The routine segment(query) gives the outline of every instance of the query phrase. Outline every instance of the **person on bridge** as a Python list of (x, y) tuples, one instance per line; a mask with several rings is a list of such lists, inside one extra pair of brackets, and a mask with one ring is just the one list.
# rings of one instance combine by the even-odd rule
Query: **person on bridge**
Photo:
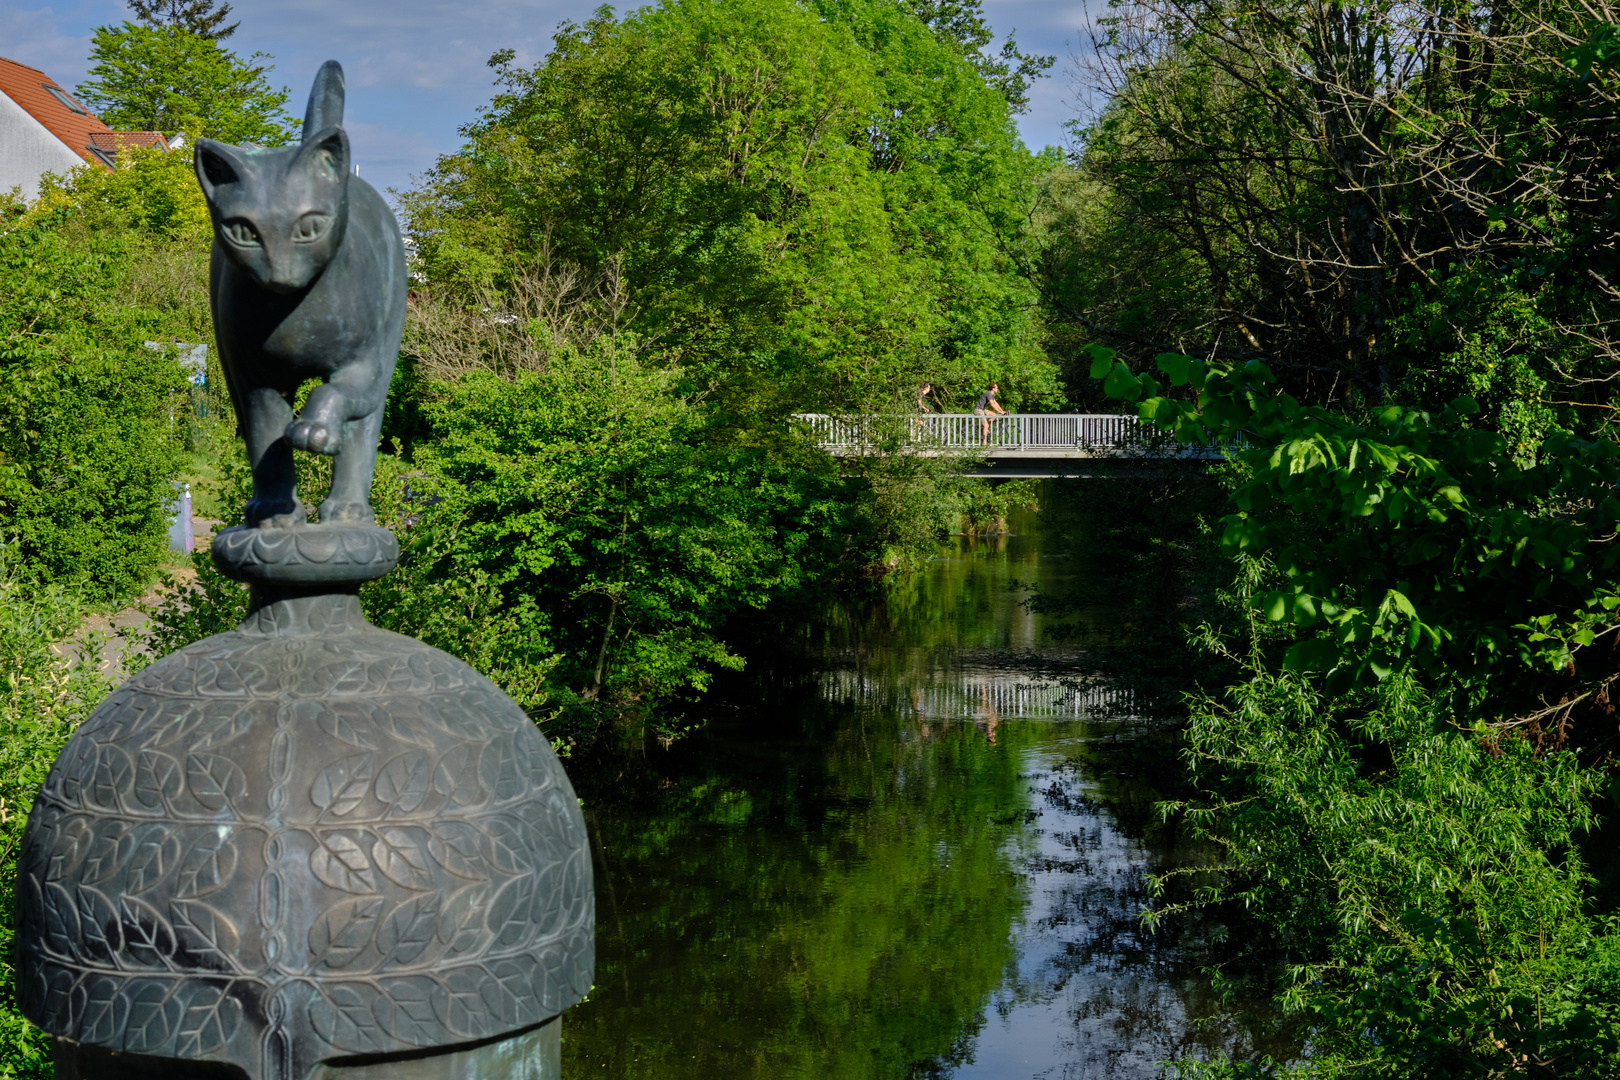
[(998, 384), (992, 382), (987, 390), (979, 396), (973, 411), (973, 415), (983, 418), (981, 430), (981, 443), (989, 444), (991, 414), (1005, 414), (1005, 411), (996, 399), (999, 389)]

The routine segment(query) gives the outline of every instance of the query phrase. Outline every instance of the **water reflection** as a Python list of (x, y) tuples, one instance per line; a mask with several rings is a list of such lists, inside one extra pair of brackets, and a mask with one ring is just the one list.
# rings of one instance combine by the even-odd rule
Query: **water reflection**
[(732, 1078), (1007, 1078), (1158, 1075), (1162, 1059), (1250, 1051), (1248, 1030), (1213, 997), (1188, 939), (1145, 935), (1137, 918), (1146, 900), (1146, 876), (1200, 857), (1154, 824), (1150, 806), (1163, 795), (1139, 766), (1143, 746), (1163, 733), (1136, 715), (1130, 696), (1087, 673), (1084, 656), (1044, 645), (1039, 618), (1020, 606), (1019, 581), (1054, 587), (1085, 571), (1066, 560), (1045, 558), (1037, 521), (1025, 517), (996, 545), (963, 543), (877, 604), (843, 612), (825, 628), (819, 677), (717, 714), (706, 730), (673, 745), (576, 771), (598, 849), (599, 986), (567, 1020), (564, 1055), (569, 1076)]

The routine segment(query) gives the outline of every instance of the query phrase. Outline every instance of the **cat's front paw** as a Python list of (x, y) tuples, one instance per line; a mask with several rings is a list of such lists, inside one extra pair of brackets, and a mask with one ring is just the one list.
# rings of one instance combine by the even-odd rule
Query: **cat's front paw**
[(306, 512), (301, 502), (292, 498), (275, 498), (261, 497), (249, 501), (245, 509), (244, 522), (249, 527), (287, 528), (305, 524), (307, 520)]
[(374, 513), (368, 502), (342, 501), (328, 499), (319, 506), (319, 516), (322, 524), (337, 523), (355, 523), (372, 524), (376, 521)]
[(299, 417), (286, 427), (285, 436), (295, 449), (327, 455), (336, 455), (342, 447), (342, 426), (338, 424), (327, 424), (315, 419)]

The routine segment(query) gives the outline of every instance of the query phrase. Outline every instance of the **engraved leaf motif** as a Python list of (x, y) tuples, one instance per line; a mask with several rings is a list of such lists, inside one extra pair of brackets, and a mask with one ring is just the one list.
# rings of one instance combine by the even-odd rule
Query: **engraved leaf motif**
[(488, 889), (485, 885), (471, 885), (451, 894), (442, 905), (437, 932), (448, 956), (455, 956), (476, 948), (481, 940)]
[(320, 1037), (337, 1048), (354, 1052), (364, 1052), (381, 1048), (383, 1041), (370, 1006), (376, 990), (365, 984), (330, 983), (319, 986), (320, 993), (310, 1002), (309, 1013), (312, 1026)]
[[(295, 707), (315, 711), (315, 722), (317, 727), (339, 741), (363, 750), (376, 750), (375, 741), (367, 734), (366, 727), (360, 719), (363, 714), (358, 706), (342, 703), (327, 704), (307, 702)], [(299, 720), (308, 720), (300, 715)]]
[[(55, 882), (45, 882), (42, 889), (39, 907), (43, 917), (44, 940), (47, 948), (58, 955), (78, 959), (81, 936), (79, 916), (72, 896), (60, 885)], [(38, 883), (30, 882), (33, 887), (39, 888)]]
[(389, 706), (377, 706), (372, 708), (369, 714), (373, 723), (378, 731), (398, 741), (417, 746), (432, 745), (432, 739), (411, 722), (418, 709), (411, 707), (417, 703), (391, 702)]
[(459, 744), (447, 751), (439, 760), (434, 770), (433, 783), (434, 791), (458, 806), (472, 806), (479, 798), (478, 758), (475, 748), (466, 744)]
[(499, 889), (491, 901), (488, 916), (488, 927), (495, 936), (496, 947), (508, 948), (517, 944), (526, 936), (530, 928), (529, 918), (533, 894), (534, 878), (526, 874), (510, 880)]
[(524, 1012), (524, 998), (530, 994), (520, 969), (508, 961), (486, 966), (489, 976), (479, 985), (480, 995), (485, 1007), (499, 1020), (506, 1025), (518, 1023)]
[(179, 1003), (173, 998), (173, 990), (183, 984), (143, 979), (132, 981), (124, 995), (129, 1002), (124, 1034), (124, 1049), (135, 1052), (151, 1053), (160, 1051), (170, 1039), (180, 1015)]
[(234, 810), (234, 805), (247, 791), (246, 783), (241, 768), (224, 756), (192, 753), (187, 755), (186, 768), (187, 783), (193, 796), (208, 809), (217, 812), (228, 807)]
[(492, 741), (485, 746), (480, 763), (480, 777), (485, 787), (489, 789), (496, 800), (507, 800), (523, 793), (527, 787), (526, 778), (521, 774), (511, 738), (503, 736)]
[(308, 937), (313, 965), (323, 963), (334, 969), (346, 967), (370, 944), (383, 903), (379, 898), (344, 900), (325, 910), (312, 924)]
[[(84, 819), (76, 817), (64, 824), (54, 843), (49, 845), (50, 858), (44, 874), (48, 880), (60, 880), (76, 866), (79, 860), (95, 848), (99, 841), (92, 837), (89, 825)], [(116, 848), (117, 838), (123, 835), (122, 827), (113, 822), (111, 826), (113, 833), (112, 847)]]
[(230, 972), (237, 969), (236, 958), (239, 953), (239, 934), (233, 922), (222, 912), (198, 900), (173, 900), (170, 906), (182, 965), (221, 972)]
[(160, 831), (153, 832), (149, 826), (146, 835), (133, 843), (133, 850), (124, 873), (124, 892), (141, 893), (155, 885), (165, 877), (178, 859), (179, 847), (177, 839)]
[(383, 955), (383, 964), (404, 965), (416, 961), (434, 939), (440, 912), (440, 900), (437, 893), (424, 893), (398, 904), (385, 918), (377, 934), (378, 949)]
[(79, 886), (76, 890), (77, 907), (79, 916), (82, 946), (87, 959), (107, 965), (116, 964), (114, 956), (122, 950), (122, 936), (118, 909), (107, 895), (99, 890), (88, 886)]
[(375, 791), (378, 798), (391, 809), (403, 813), (414, 811), (422, 804), (430, 788), (430, 761), (426, 752), (418, 750), (395, 758), (386, 765), (377, 777)]
[(427, 858), (419, 841), (409, 830), (398, 828), (381, 828), (371, 850), (373, 860), (389, 879), (406, 888), (415, 889), (430, 889), (433, 884), (429, 871)]
[(253, 715), (248, 706), (236, 701), (209, 702), (204, 708), (202, 717), (188, 745), (200, 749), (209, 749), (230, 741), (245, 733), (251, 727)]
[(235, 1035), (243, 1012), (240, 1002), (228, 993), (228, 988), (194, 984), (195, 988), (179, 1023), (177, 1055), (183, 1058), (198, 1058), (223, 1046)]
[(528, 851), (530, 838), (519, 824), (504, 815), (487, 818), (484, 824), (484, 852), (488, 861), (499, 869), (508, 873), (517, 873), (532, 869)]
[(325, 769), (316, 777), (311, 790), (311, 800), (318, 807), (336, 816), (343, 816), (353, 811), (363, 799), (371, 783), (374, 764), (373, 754), (367, 753), (344, 758)]
[(122, 993), (124, 982), (123, 978), (101, 975), (87, 980), (82, 992), (82, 1010), (78, 1027), (83, 1042), (105, 1043), (115, 1040), (124, 1027), (128, 1002)]
[(373, 1013), (382, 1029), (398, 1041), (413, 1045), (431, 1045), (440, 1041), (440, 1028), (432, 1002), (436, 988), (435, 981), (421, 976), (383, 980), (380, 987), (381, 993), (373, 1003)]
[(371, 894), (377, 892), (375, 879), (365, 854), (355, 841), (340, 833), (316, 837), (318, 846), (311, 854), (311, 870), (319, 880), (330, 887), (357, 894)]
[(428, 851), (433, 860), (451, 874), (470, 880), (484, 880), (486, 876), (480, 868), (477, 834), (467, 824), (455, 822), (443, 822), (435, 825), (429, 834)]
[(125, 948), (125, 956), (138, 965), (148, 967), (162, 967), (173, 955), (176, 943), (174, 930), (165, 917), (149, 904), (135, 897), (126, 895), (119, 898), (120, 926)]
[(445, 994), (434, 1000), (440, 1019), (446, 1028), (467, 1038), (480, 1038), (492, 1032), (495, 1027), (482, 999), (480, 988), (489, 977), (481, 965), (468, 965), (453, 969), (440, 980)]
[(167, 801), (179, 793), (183, 780), (180, 764), (171, 756), (154, 750), (142, 750), (139, 755), (135, 781), (135, 797), (143, 807), (160, 812), (166, 807)]
[(133, 788), (135, 770), (127, 753), (115, 745), (101, 745), (98, 750), (96, 767), (85, 793), (91, 803), (105, 809), (118, 809), (120, 805), (120, 794)]
[(229, 837), (220, 837), (216, 834), (204, 839), (190, 850), (182, 863), (177, 882), (177, 895), (183, 898), (194, 898), (207, 895), (219, 889), (230, 879), (236, 868), (238, 855), (236, 847)]

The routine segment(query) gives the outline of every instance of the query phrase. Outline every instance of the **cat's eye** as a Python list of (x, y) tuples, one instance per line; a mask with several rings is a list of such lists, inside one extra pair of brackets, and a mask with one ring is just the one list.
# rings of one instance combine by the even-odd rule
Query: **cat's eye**
[(329, 215), (312, 212), (304, 215), (295, 223), (293, 230), (293, 238), (294, 242), (308, 243), (318, 239), (326, 232), (330, 219)]
[(234, 219), (221, 223), (221, 233), (229, 242), (242, 247), (253, 247), (260, 246), (261, 242), (258, 233), (250, 223), (239, 219)]

